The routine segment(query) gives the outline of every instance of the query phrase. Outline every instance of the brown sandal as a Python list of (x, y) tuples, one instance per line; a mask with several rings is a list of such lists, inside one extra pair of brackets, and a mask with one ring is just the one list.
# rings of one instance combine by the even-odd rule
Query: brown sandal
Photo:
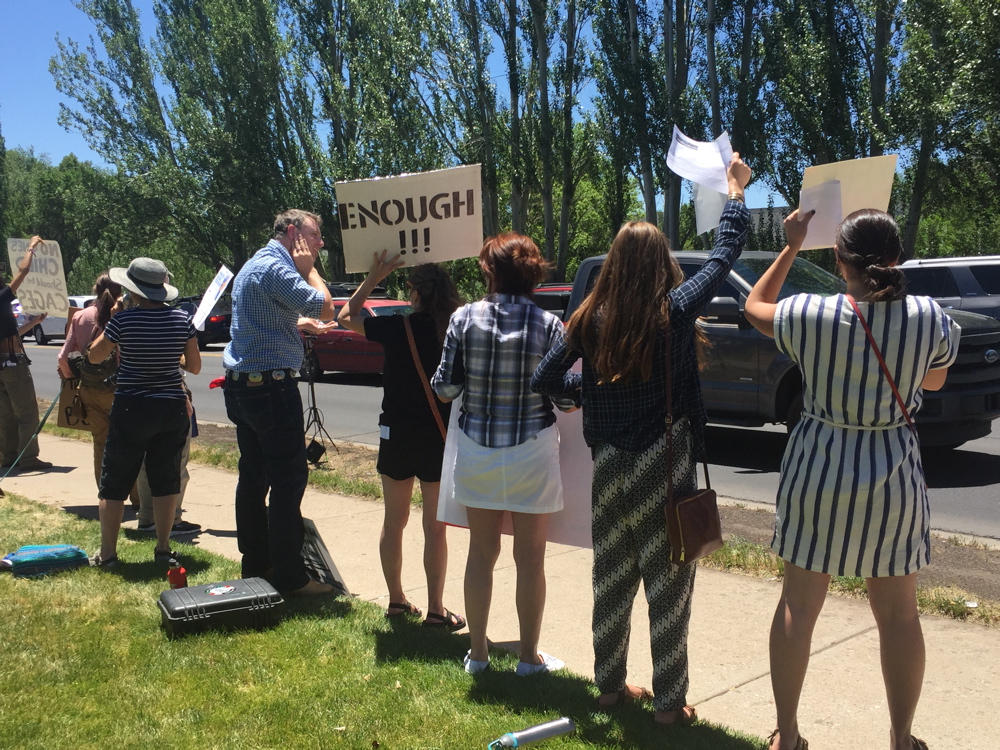
[(600, 697), (594, 701), (594, 710), (598, 712), (609, 712), (630, 704), (639, 704), (639, 705), (651, 703), (653, 699), (653, 695), (647, 688), (627, 685), (622, 690), (617, 693), (615, 700), (611, 703), (600, 703)]
[[(794, 750), (808, 750), (808, 742), (800, 735), (796, 744)], [(773, 739), (779, 735), (779, 730), (776, 728), (767, 739), (767, 744), (769, 749)]]
[(926, 742), (911, 735), (911, 742), (913, 750), (929, 750)]
[[(422, 611), (417, 607), (411, 603), (407, 602), (398, 603), (394, 602), (390, 602), (385, 612), (385, 618), (392, 618), (407, 616), (412, 617), (422, 617)], [(396, 612), (389, 612), (390, 609), (401, 610)]]
[[(686, 705), (681, 710), (667, 711), (657, 711), (654, 716), (654, 720), (659, 726), (666, 727), (686, 727), (690, 726), (698, 720), (697, 712), (694, 706)], [(677, 718), (670, 721), (663, 721), (656, 717), (663, 714), (678, 714)]]

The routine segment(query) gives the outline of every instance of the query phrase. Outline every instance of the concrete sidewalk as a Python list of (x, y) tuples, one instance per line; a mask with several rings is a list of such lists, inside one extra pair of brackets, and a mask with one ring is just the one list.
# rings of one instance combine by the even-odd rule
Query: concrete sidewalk
[[(769, 679), (768, 632), (780, 584), (701, 568), (697, 576), (689, 641), (691, 686), (688, 697), (703, 719), (766, 737), (775, 722)], [(800, 707), (800, 725), (812, 748), (885, 748), (888, 744), (888, 718), (879, 662), (877, 631), (867, 603), (830, 596), (814, 634), (813, 654)], [(913, 731), (935, 750), (992, 748), (1000, 745), (994, 714), (1000, 697), (1000, 631), (932, 616), (922, 618), (927, 648), (927, 672)], [(314, 520), (351, 592), (382, 607), (388, 602), (377, 550), (383, 508), (379, 503), (309, 490), (304, 497), (303, 515)], [(590, 550), (549, 544), (546, 564), (548, 595), (540, 647), (565, 660), (571, 671), (592, 677)], [(2, 483), (5, 491), (97, 518), (91, 443), (41, 435), (42, 457), (55, 463), (53, 471), (11, 476)], [(237, 560), (233, 503), (236, 475), (193, 463), (185, 504), (185, 519), (202, 524), (203, 532), (185, 540)], [(492, 642), (508, 647), (519, 639), (514, 598), (515, 571), (508, 537), (496, 571), (489, 632)], [(425, 609), (420, 512), (415, 509), (405, 536), (403, 581), (412, 602)], [(645, 601), (639, 596), (634, 610), (629, 668), (629, 683), (649, 686), (652, 680)], [(463, 613), (463, 574), (469, 535), (461, 529), (449, 530), (450, 556), (444, 604)]]

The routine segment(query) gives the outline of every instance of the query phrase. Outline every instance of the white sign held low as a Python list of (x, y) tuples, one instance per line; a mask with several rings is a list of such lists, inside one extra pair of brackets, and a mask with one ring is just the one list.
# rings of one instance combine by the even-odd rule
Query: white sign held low
[(351, 273), (367, 271), (371, 267), (373, 253), (388, 250), (391, 255), (398, 255), (409, 265), (478, 256), (483, 240), (481, 167), (477, 164), (432, 172), (336, 183), (338, 218), (342, 235), (346, 272)]
[(222, 265), (208, 288), (204, 294), (197, 310), (191, 321), (196, 329), (203, 332), (205, 323), (212, 310), (228, 286), (234, 274), (228, 267)]

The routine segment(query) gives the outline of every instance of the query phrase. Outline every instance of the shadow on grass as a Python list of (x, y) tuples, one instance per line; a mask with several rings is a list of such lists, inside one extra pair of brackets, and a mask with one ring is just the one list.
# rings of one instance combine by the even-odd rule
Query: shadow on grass
[(376, 662), (382, 664), (403, 661), (417, 660), (426, 662), (431, 661), (453, 664), (460, 670), (463, 657), (470, 647), (467, 633), (452, 633), (441, 629), (422, 627), (420, 619), (401, 616), (389, 618), (381, 618), (385, 626), (372, 628), (371, 633), (375, 640), (375, 654)]

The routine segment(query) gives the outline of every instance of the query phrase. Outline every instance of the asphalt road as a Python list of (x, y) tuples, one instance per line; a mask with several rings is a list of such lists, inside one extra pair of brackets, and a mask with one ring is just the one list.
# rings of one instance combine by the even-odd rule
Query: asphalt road
[[(993, 435), (969, 443), (947, 454), (928, 453), (925, 457), (925, 468), (929, 487), (934, 529), (1000, 539), (1000, 424), (996, 424)], [(739, 500), (773, 504), (777, 486), (779, 464), (786, 440), (784, 427), (777, 426), (752, 429), (710, 426), (706, 435), (712, 484), (721, 496)], [(327, 373), (315, 387), (316, 405), (325, 428), (333, 439), (378, 445), (377, 421), (381, 403), (381, 377)], [(222, 346), (203, 352), (203, 369), (199, 376), (187, 376), (200, 421), (228, 423), (221, 390), (207, 387), (211, 380), (222, 375)], [(40, 346), (26, 342), (38, 396), (46, 400), (58, 395), (59, 383), (55, 363), (59, 345)], [(303, 386), (303, 399), (307, 401), (307, 391)]]

